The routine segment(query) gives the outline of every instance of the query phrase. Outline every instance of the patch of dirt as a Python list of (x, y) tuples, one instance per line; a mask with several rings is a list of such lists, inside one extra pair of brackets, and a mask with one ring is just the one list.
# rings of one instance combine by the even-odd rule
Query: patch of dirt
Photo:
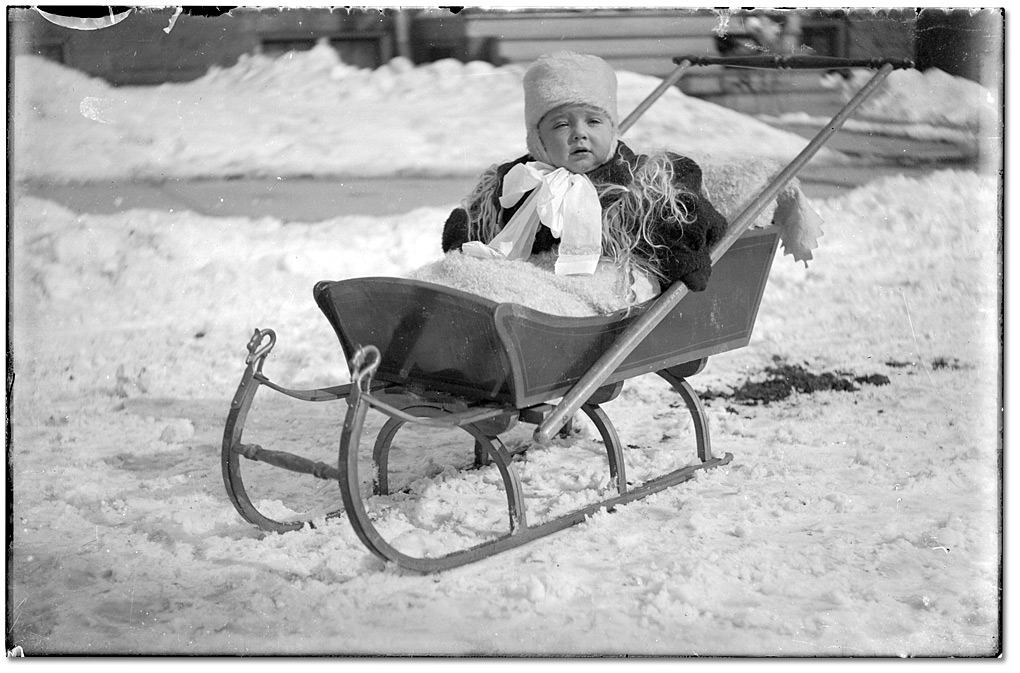
[(792, 365), (776, 360), (776, 365), (764, 369), (765, 378), (749, 379), (729, 393), (707, 390), (698, 395), (704, 401), (722, 399), (748, 405), (767, 404), (785, 399), (795, 391), (802, 394), (807, 394), (831, 390), (853, 392), (860, 390), (857, 384), (871, 385), (875, 386), (886, 385), (890, 382), (889, 378), (880, 374), (871, 374), (858, 376), (851, 372), (828, 372), (814, 373), (809, 371), (802, 365)]
[(946, 369), (954, 370), (971, 369), (974, 367), (961, 362), (959, 359), (954, 357), (950, 358), (940, 356), (933, 359), (931, 366), (933, 370)]
[[(931, 361), (930, 368), (934, 371), (942, 369), (956, 370), (973, 369), (973, 365), (965, 363), (954, 357), (937, 356)], [(912, 361), (889, 360), (884, 363), (887, 366), (894, 368), (903, 368), (914, 367), (920, 364), (923, 368), (923, 363)]]

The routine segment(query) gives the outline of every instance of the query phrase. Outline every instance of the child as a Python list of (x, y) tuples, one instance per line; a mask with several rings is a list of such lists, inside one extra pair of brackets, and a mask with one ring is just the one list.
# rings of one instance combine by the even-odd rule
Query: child
[(631, 279), (629, 302), (643, 301), (658, 293), (658, 283), (684, 282), (692, 291), (705, 290), (711, 273), (710, 249), (725, 233), (727, 221), (703, 195), (701, 169), (692, 159), (668, 152), (639, 156), (618, 139), (617, 87), (615, 73), (605, 61), (594, 56), (562, 52), (539, 58), (523, 76), (528, 155), (487, 170), (461, 208), (454, 209), (445, 224), (442, 239), (443, 252), (459, 250), (473, 257), (513, 260), (554, 255), (553, 271), (558, 275), (590, 275), (610, 264)]

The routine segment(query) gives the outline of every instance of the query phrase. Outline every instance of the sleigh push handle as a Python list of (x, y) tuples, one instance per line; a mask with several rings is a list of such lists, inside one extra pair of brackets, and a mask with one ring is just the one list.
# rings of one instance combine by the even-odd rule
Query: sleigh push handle
[(893, 59), (889, 58), (859, 59), (811, 55), (774, 55), (762, 54), (760, 55), (723, 57), (722, 56), (688, 55), (673, 58), (673, 62), (678, 65), (685, 63), (691, 66), (706, 66), (717, 65), (764, 69), (827, 70), (836, 70), (852, 68), (879, 70), (889, 64), (894, 69), (911, 69), (915, 64), (909, 59)]
[[(877, 89), (893, 70), (912, 67), (911, 61), (887, 59), (858, 60), (808, 56), (714, 57), (683, 56), (677, 58), (678, 68), (668, 79), (675, 83), (690, 65), (733, 64), (752, 61), (761, 64), (753, 67), (773, 67), (829, 69), (851, 67), (866, 67), (878, 70), (873, 76), (808, 144), (758, 195), (733, 221), (726, 234), (710, 253), (713, 267), (772, 200), (776, 198), (845, 122)], [(634, 350), (690, 291), (682, 282), (677, 282), (660, 295), (645, 312), (627, 328), (568, 392), (534, 432), (534, 441), (546, 445), (586, 401), (616, 370)], [(660, 85), (624, 122), (628, 128), (645, 109), (667, 88)]]
[(764, 69), (831, 70), (854, 68), (864, 68), (878, 70), (889, 64), (894, 69), (909, 69), (914, 67), (914, 63), (908, 59), (850, 59), (838, 57), (803, 55), (780, 56), (776, 55), (763, 55), (731, 57), (696, 55), (677, 56), (672, 60), (677, 66), (620, 124), (619, 134), (624, 134), (664, 92), (678, 83), (688, 69), (693, 66), (721, 65), (725, 66)]

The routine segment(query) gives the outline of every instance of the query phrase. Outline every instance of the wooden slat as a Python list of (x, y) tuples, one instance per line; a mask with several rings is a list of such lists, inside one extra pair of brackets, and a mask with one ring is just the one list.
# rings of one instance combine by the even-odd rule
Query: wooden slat
[(608, 60), (614, 58), (637, 58), (658, 57), (670, 60), (675, 56), (690, 53), (716, 54), (715, 43), (710, 36), (703, 37), (610, 39), (598, 38), (545, 40), (541, 39), (509, 39), (501, 41), (499, 45), (500, 55), (512, 61), (532, 60), (543, 54), (562, 49), (588, 54), (594, 54)]
[(710, 39), (683, 38), (676, 40), (662, 41), (656, 40), (634, 41), (600, 40), (517, 40), (500, 43), (499, 56), (515, 63), (531, 62), (544, 54), (565, 49), (584, 54), (594, 54), (603, 58), (614, 68), (649, 74), (666, 74), (674, 68), (673, 57), (683, 54), (716, 54), (715, 45)]
[(718, 16), (694, 14), (680, 10), (671, 10), (638, 15), (626, 14), (600, 15), (541, 13), (522, 15), (513, 13), (473, 16), (466, 19), (466, 33), (468, 37), (477, 38), (492, 37), (506, 39), (525, 37), (533, 39), (558, 39), (568, 37), (609, 38), (654, 37), (677, 37), (711, 35), (720, 22)]

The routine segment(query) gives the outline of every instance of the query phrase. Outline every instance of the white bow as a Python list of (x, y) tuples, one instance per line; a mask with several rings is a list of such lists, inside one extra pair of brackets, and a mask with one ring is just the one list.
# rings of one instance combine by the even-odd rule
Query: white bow
[(595, 187), (586, 176), (538, 161), (514, 165), (504, 178), (500, 203), (503, 208), (514, 207), (527, 192), (534, 190), (503, 229), (488, 245), (478, 242), (470, 242), (463, 245), (461, 250), (472, 256), (484, 258), (526, 259), (530, 254), (539, 223), (546, 225), (561, 242), (554, 270), (558, 275), (593, 274), (602, 254), (602, 210)]

